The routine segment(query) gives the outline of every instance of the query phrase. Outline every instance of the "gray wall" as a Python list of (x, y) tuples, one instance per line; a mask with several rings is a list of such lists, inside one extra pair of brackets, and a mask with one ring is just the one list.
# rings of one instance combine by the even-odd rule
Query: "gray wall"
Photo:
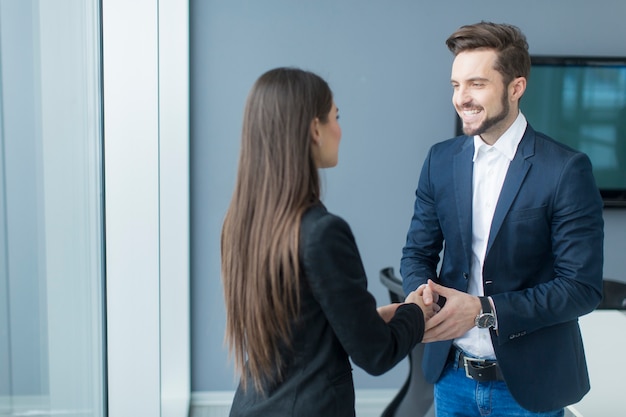
[[(319, 73), (329, 81), (340, 111), (343, 131), (339, 166), (323, 173), (325, 189), (324, 200), (330, 210), (346, 218), (354, 231), (369, 278), (369, 287), (381, 305), (388, 302), (387, 293), (378, 280), (379, 268), (398, 265), (412, 210), (414, 191), (423, 159), (430, 145), (453, 136), (455, 119), (449, 81), (452, 58), (443, 41), (460, 25), (486, 20), (516, 24), (527, 34), (532, 54), (565, 54), (626, 55), (625, 1), (621, 0), (563, 0), (518, 2), (498, 0), (422, 2), (414, 0), (379, 1), (339, 0), (310, 2), (287, 0), (242, 1), (238, 0), (191, 0), (191, 145), (192, 217), (192, 391), (231, 390), (236, 384), (223, 342), (225, 316), (219, 267), (219, 233), (235, 180), (243, 104), (251, 85), (262, 72), (277, 66), (296, 66)], [(606, 210), (606, 276), (626, 281), (623, 253), (626, 242), (626, 210)], [(355, 368), (355, 388), (399, 388), (408, 371), (404, 362), (393, 370), (376, 379)]]

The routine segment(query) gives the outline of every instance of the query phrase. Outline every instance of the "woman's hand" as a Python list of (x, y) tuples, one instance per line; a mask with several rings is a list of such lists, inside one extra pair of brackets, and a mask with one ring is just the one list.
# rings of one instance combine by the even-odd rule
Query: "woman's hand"
[(393, 317), (397, 309), (402, 303), (394, 303), (388, 305), (382, 306), (377, 308), (377, 312), (381, 317), (387, 324)]
[(425, 321), (427, 321), (435, 315), (440, 309), (439, 305), (432, 301), (434, 297), (432, 293), (424, 294), (424, 290), (428, 288), (425, 284), (424, 286), (420, 286), (417, 290), (411, 292), (406, 298), (405, 302), (410, 302), (418, 305), (422, 309), (424, 316)]

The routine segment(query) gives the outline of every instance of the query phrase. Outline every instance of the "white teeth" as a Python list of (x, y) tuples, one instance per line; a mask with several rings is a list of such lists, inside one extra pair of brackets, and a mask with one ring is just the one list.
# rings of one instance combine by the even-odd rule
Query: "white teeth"
[(467, 110), (463, 112), (463, 113), (467, 115), (472, 115), (477, 114), (481, 111), (476, 109), (475, 109), (473, 110)]

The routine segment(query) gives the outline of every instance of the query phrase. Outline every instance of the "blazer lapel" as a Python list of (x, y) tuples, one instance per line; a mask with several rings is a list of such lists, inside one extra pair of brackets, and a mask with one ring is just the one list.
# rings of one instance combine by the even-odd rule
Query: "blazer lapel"
[(460, 235), (468, 261), (471, 260), (472, 219), (472, 189), (473, 157), (474, 149), (472, 137), (465, 136), (465, 140), (461, 146), (459, 152), (454, 156), (453, 163), (453, 181), (455, 189)]
[(495, 211), (492, 221), (488, 243), (486, 251), (486, 257), (489, 252), (494, 240), (497, 235), (508, 212), (523, 183), (525, 177), (532, 164), (526, 159), (534, 155), (535, 143), (535, 135), (533, 129), (528, 125), (525, 133), (521, 140), (514, 158), (510, 163)]

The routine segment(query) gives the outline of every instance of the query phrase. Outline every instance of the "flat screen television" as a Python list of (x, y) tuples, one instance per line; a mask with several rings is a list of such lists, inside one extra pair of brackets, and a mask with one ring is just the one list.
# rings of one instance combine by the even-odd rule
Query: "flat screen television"
[[(521, 110), (535, 130), (542, 132), (563, 143), (587, 154), (592, 162), (595, 179), (606, 207), (626, 207), (626, 57), (531, 56), (532, 65), (526, 91), (520, 102)], [(457, 128), (460, 132), (460, 122)]]

